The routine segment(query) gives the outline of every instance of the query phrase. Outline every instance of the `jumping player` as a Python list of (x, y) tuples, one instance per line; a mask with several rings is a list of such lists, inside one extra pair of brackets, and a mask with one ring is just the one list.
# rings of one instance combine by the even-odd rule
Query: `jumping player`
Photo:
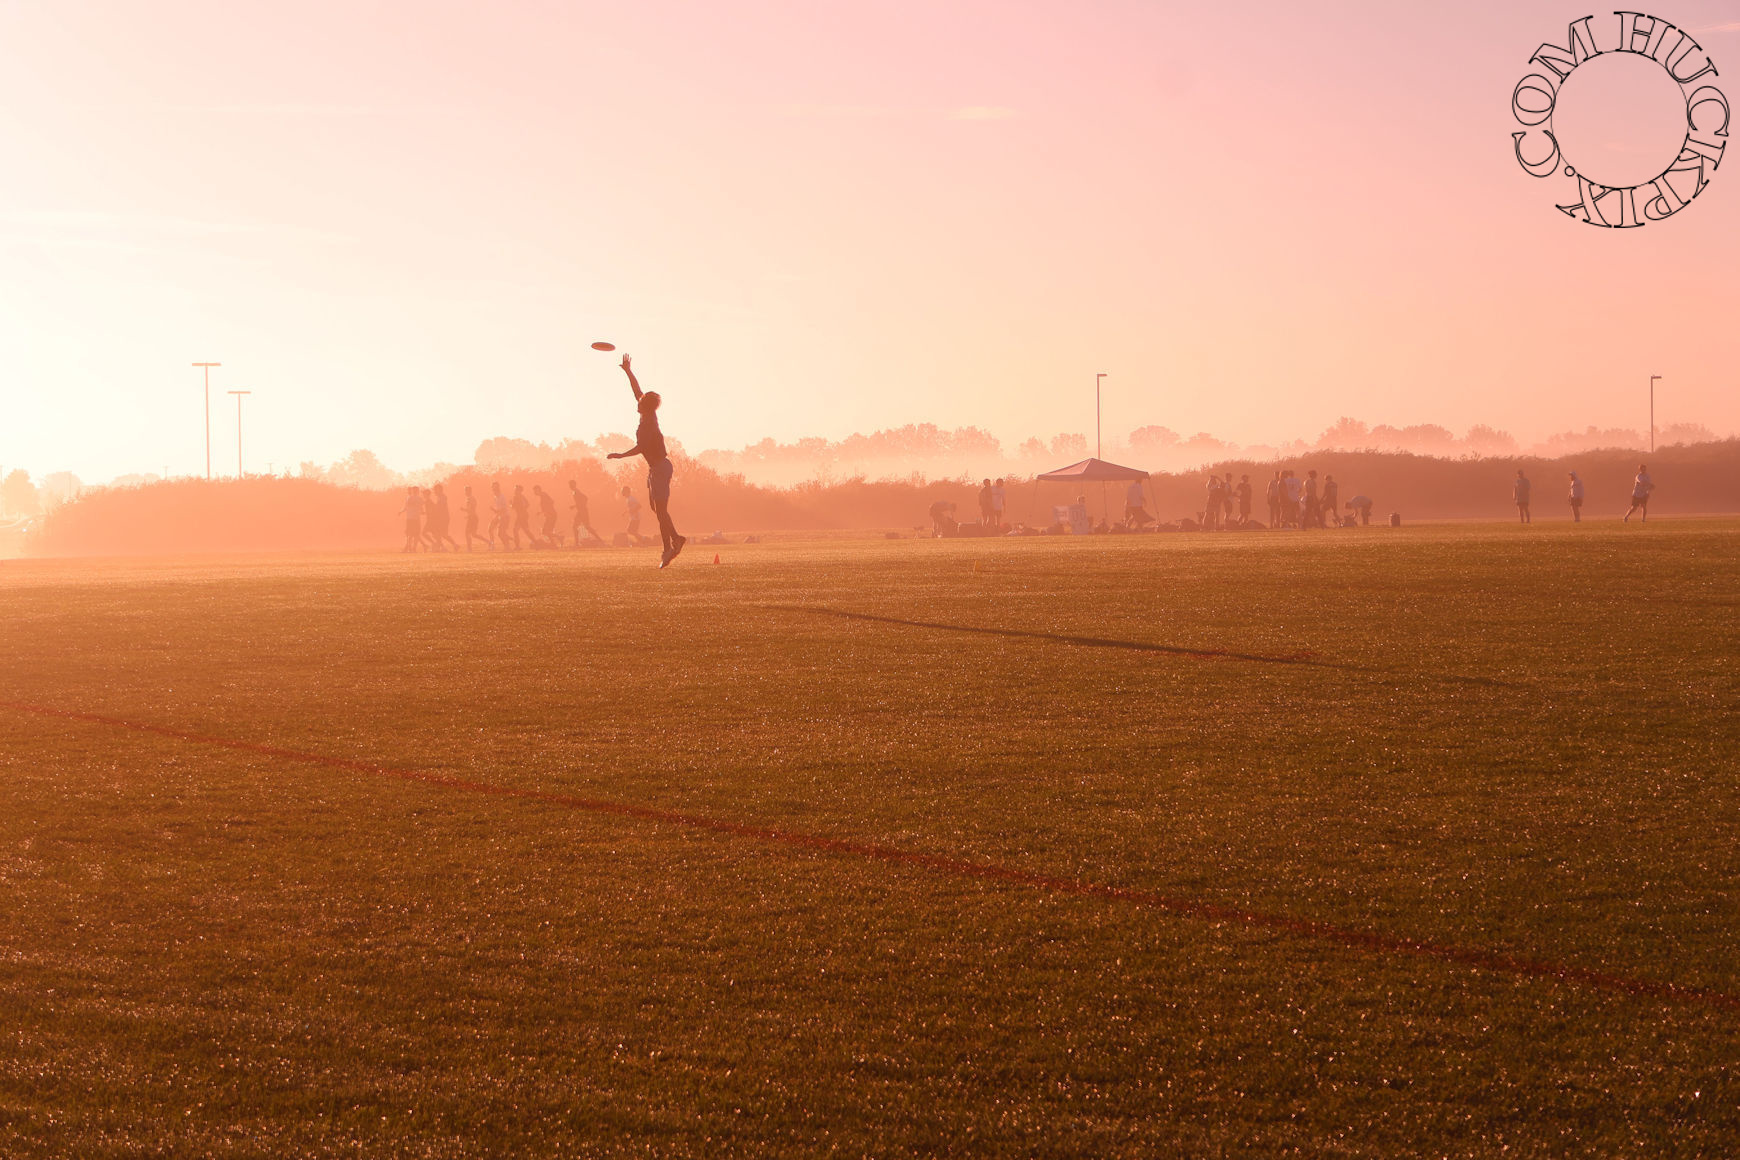
[(673, 468), (666, 452), (665, 442), (656, 415), (662, 397), (656, 392), (643, 392), (632, 369), (630, 355), (624, 354), (621, 364), (635, 397), (640, 417), (635, 446), (627, 451), (610, 453), (608, 459), (618, 459), (641, 455), (648, 463), (649, 502), (658, 521), (664, 549), (659, 568), (666, 568), (681, 551), (687, 539), (676, 531), (668, 511), (668, 505)]

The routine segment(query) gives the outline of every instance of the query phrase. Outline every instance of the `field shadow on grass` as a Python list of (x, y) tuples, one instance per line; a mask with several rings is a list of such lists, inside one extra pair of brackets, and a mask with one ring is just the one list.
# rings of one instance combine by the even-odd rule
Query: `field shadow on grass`
[(924, 621), (848, 611), (818, 606), (786, 605), (763, 605), (766, 609), (831, 616), (843, 619), (891, 624), (945, 631), (1050, 641), (1085, 647), (1109, 648), (1204, 659), (1227, 659), (1278, 664), (1344, 668), (1354, 667), (1315, 659), (1315, 653), (1306, 651), (1285, 655), (1265, 655), (1214, 649), (1196, 648), (1008, 628), (963, 625)]
[(1410, 679), (1425, 679), (1506, 688), (1533, 688), (1528, 684), (1478, 676), (1424, 670), (1402, 674), (1386, 668), (1319, 659), (1316, 653), (1306, 650), (1284, 655), (1264, 655), (1226, 650), (1198, 648), (1008, 628), (951, 624), (848, 611), (820, 606), (760, 605), (767, 610), (806, 613), (859, 621), (881, 623), (943, 631), (1048, 641), (1082, 647), (1106, 648), (1209, 660), (1233, 660), (1336, 670), (1388, 677), (1405, 675)]

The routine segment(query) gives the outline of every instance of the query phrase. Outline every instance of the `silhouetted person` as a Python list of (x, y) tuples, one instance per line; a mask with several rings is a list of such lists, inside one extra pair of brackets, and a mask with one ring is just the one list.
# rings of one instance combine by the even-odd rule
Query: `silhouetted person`
[(522, 544), (521, 533), (523, 532), (526, 540), (536, 545), (537, 541), (529, 522), (530, 503), (523, 490), (523, 485), (516, 484), (510, 501), (513, 515), (512, 534), (514, 549), (519, 550)]
[(632, 390), (640, 417), (635, 446), (627, 451), (609, 454), (612, 459), (628, 458), (638, 454), (644, 457), (648, 465), (649, 502), (658, 521), (664, 548), (659, 567), (663, 570), (679, 554), (687, 540), (675, 528), (668, 510), (671, 484), (674, 468), (667, 454), (657, 415), (662, 399), (657, 392), (642, 392), (631, 366), (630, 355), (624, 354), (621, 364)]
[(537, 546), (559, 546), (561, 536), (556, 530), (558, 514), (554, 499), (538, 484), (534, 484), (533, 492), (537, 499), (541, 521), (541, 538), (534, 541)]
[(1346, 507), (1356, 514), (1362, 526), (1369, 526), (1370, 518), (1373, 507), (1373, 500), (1363, 495), (1356, 495), (1346, 502)]
[(1142, 480), (1132, 480), (1127, 488), (1126, 499), (1125, 523), (1132, 528), (1141, 528), (1154, 518), (1146, 512), (1144, 486)]
[(577, 481), (570, 480), (572, 523), (572, 536), (573, 546), (577, 548), (581, 542), (581, 533), (583, 529), (590, 538), (596, 540), (601, 539), (589, 523), (589, 505), (587, 496), (579, 490)]
[(470, 485), (465, 485), (461, 508), (465, 521), (466, 549), (468, 553), (473, 550), (472, 545), (474, 539), (479, 538), (478, 533), (479, 518), (477, 508), (477, 502)]
[(1303, 487), (1303, 493), (1301, 513), (1301, 528), (1323, 526), (1321, 503), (1318, 492), (1317, 473), (1314, 469), (1308, 471)]
[(1570, 471), (1569, 476), (1569, 488), (1568, 501), (1572, 511), (1574, 522), (1581, 522), (1581, 511), (1585, 496), (1585, 488), (1583, 482), (1575, 471)]
[(423, 502), (424, 518), (424, 529), (422, 538), (427, 550), (433, 551), (438, 549), (438, 545), (435, 535), (436, 518), (434, 501), (431, 492), (427, 487), (420, 489)]
[(632, 493), (629, 487), (624, 486), (621, 491), (627, 518), (627, 535), (636, 542), (640, 541), (639, 531), (640, 523), (641, 503)]
[(1647, 522), (1647, 508), (1654, 485), (1646, 465), (1640, 464), (1639, 471), (1635, 479), (1629, 508), (1622, 522), (1628, 522), (1631, 515), (1641, 510), (1640, 522)]
[(1282, 518), (1281, 514), (1282, 496), (1282, 473), (1277, 471), (1267, 485), (1266, 490), (1266, 498), (1269, 514), (1269, 528), (1276, 528), (1281, 526)]
[[(1332, 518), (1336, 518), (1339, 525), (1340, 506), (1339, 497), (1339, 487), (1332, 475), (1326, 474), (1323, 484), (1322, 495), (1322, 512)], [(1320, 517), (1319, 524), (1323, 524), (1324, 520)]]
[(982, 482), (982, 486), (978, 494), (978, 502), (981, 518), (981, 524), (987, 527), (991, 525), (993, 517), (993, 495), (992, 484), (990, 478), (985, 478)]
[(935, 535), (942, 536), (952, 535), (959, 525), (952, 514), (956, 507), (955, 503), (940, 499), (930, 504), (929, 513), (933, 523), (933, 531)]
[(433, 514), (431, 520), (431, 529), (437, 549), (443, 551), (458, 551), (458, 545), (450, 535), (451, 512), (449, 501), (442, 483), (436, 483), (433, 488)]
[(1518, 509), (1520, 522), (1525, 524), (1533, 522), (1530, 511), (1532, 484), (1527, 478), (1523, 470), (1519, 468), (1517, 472), (1517, 477), (1513, 485), (1513, 500)]
[(1232, 489), (1238, 505), (1240, 523), (1245, 524), (1249, 523), (1251, 512), (1253, 491), (1249, 475), (1245, 474), (1240, 477), (1239, 483)]
[(1221, 511), (1225, 498), (1222, 484), (1218, 475), (1211, 473), (1207, 480), (1203, 526), (1205, 530), (1213, 530), (1219, 526)]
[(1281, 517), (1283, 526), (1298, 527), (1303, 501), (1303, 486), (1295, 472), (1290, 469), (1283, 472), (1282, 483), (1283, 504)]
[(498, 535), (501, 547), (504, 551), (509, 543), (510, 529), (509, 503), (503, 492), (499, 481), (492, 481), (491, 518), (488, 531), (491, 549), (495, 550)]
[(1004, 515), (1006, 508), (1006, 497), (1005, 482), (1004, 478), (997, 478), (992, 486), (992, 512), (994, 524), (1000, 532), (1004, 525)]
[(401, 512), (405, 517), (406, 543), (401, 551), (411, 553), (418, 551), (422, 544), (422, 519), (424, 512), (424, 502), (419, 489), (413, 486), (407, 489), (407, 496)]

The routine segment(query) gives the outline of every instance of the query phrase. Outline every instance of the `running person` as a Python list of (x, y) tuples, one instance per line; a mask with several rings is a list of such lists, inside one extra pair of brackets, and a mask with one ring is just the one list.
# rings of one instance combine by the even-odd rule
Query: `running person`
[(572, 528), (573, 547), (578, 548), (582, 541), (581, 533), (583, 529), (589, 538), (596, 540), (602, 539), (589, 523), (589, 505), (587, 496), (579, 490), (577, 481), (571, 479), (568, 484), (571, 492)]
[(621, 364), (635, 397), (640, 417), (635, 446), (627, 451), (610, 453), (608, 459), (618, 459), (641, 455), (648, 463), (649, 502), (658, 521), (664, 549), (659, 568), (666, 568), (681, 551), (687, 539), (676, 531), (668, 511), (668, 506), (673, 469), (656, 414), (662, 400), (658, 392), (643, 392), (632, 369), (630, 355), (624, 354)]
[(465, 485), (464, 490), (464, 497), (462, 503), (462, 509), (465, 519), (466, 551), (471, 553), (473, 540), (479, 538), (478, 531), (479, 522), (476, 498), (470, 485)]
[(542, 526), (542, 534), (543, 546), (560, 547), (560, 534), (556, 529), (558, 514), (554, 499), (538, 484), (534, 484), (533, 491), (538, 500)]
[(521, 535), (523, 531), (525, 540), (535, 547), (541, 546), (529, 524), (529, 500), (525, 494), (521, 484), (516, 484), (510, 501), (513, 515), (511, 531), (515, 551), (520, 550), (522, 544)]
[(496, 550), (496, 539), (499, 534), (502, 550), (506, 549), (510, 533), (509, 512), (509, 504), (499, 481), (491, 481), (492, 494), (491, 503), (492, 518), (488, 528), (488, 537), (491, 550)]
[(458, 551), (458, 545), (450, 535), (451, 512), (448, 498), (442, 483), (436, 483), (432, 490), (432, 499), (433, 507), (430, 519), (430, 530), (436, 549), (442, 551)]

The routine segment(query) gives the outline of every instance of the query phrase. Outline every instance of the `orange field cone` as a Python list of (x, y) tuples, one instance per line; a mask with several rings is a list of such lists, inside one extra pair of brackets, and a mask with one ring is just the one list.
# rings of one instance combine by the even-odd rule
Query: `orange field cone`
[(721, 563), (720, 555), (716, 552), (713, 564), (717, 565)]

